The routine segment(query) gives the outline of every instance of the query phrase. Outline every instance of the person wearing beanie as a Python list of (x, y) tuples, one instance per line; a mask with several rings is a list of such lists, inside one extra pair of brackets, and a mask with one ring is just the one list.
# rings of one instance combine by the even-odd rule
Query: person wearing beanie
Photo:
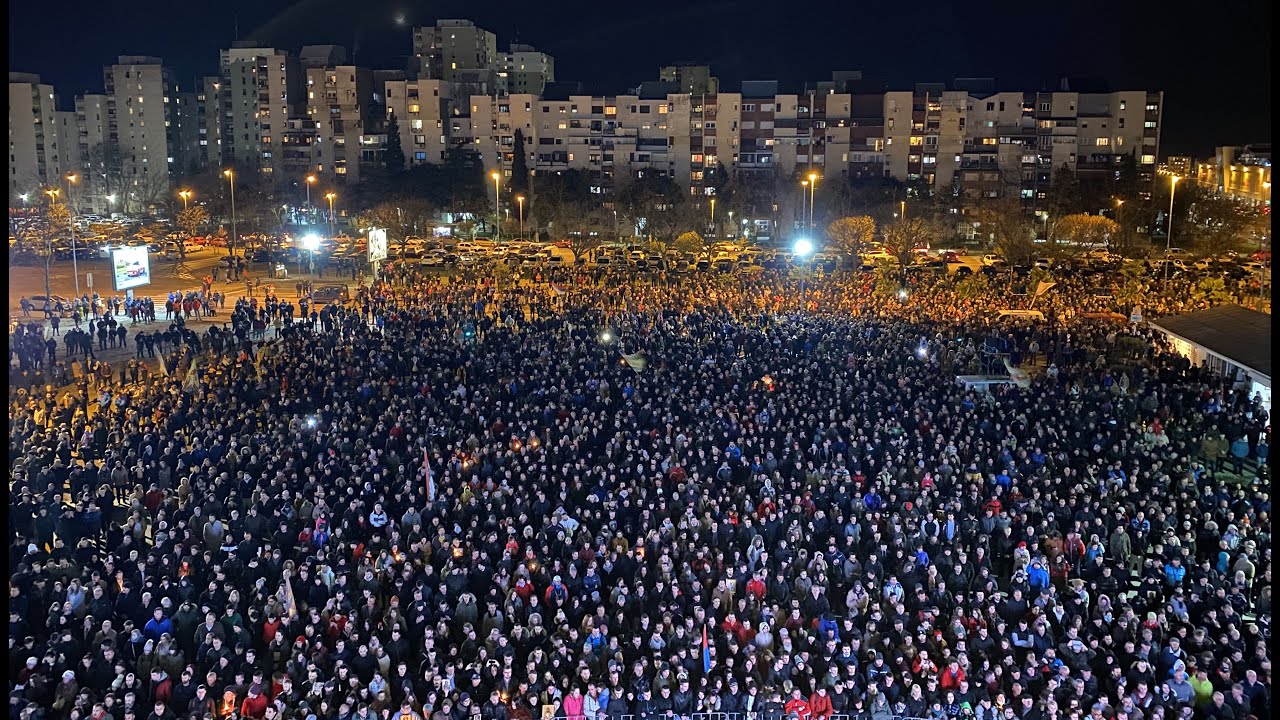
[(248, 695), (243, 702), (241, 706), (241, 716), (247, 718), (253, 718), (257, 720), (264, 718), (269, 701), (263, 692), (262, 684), (254, 683), (249, 688)]

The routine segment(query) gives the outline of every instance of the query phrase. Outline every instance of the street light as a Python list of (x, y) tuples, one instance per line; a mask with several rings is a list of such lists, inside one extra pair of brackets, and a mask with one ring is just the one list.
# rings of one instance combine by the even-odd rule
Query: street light
[(302, 238), (302, 246), (309, 251), (309, 279), (314, 279), (314, 257), (315, 251), (319, 248), (320, 238), (314, 233), (309, 233)]
[(23, 202), (25, 207), (29, 197), (29, 193), (23, 193), (19, 195), (20, 198)]
[[(814, 251), (814, 244), (809, 238), (800, 238), (794, 243), (793, 254), (803, 264)], [(805, 274), (802, 273), (800, 295), (803, 308), (805, 295)]]
[(495, 184), (495, 240), (501, 240), (501, 218), (500, 195), (499, 197), (501, 175), (497, 170), (493, 170), (490, 175)]
[(808, 228), (810, 224), (806, 215), (806, 203), (805, 198), (808, 192), (809, 181), (806, 179), (801, 181), (802, 189), (802, 201), (801, 205), (802, 223), (804, 227)]
[(814, 205), (816, 194), (816, 187), (819, 177), (818, 173), (814, 172), (810, 172), (807, 177), (810, 183), (810, 196), (809, 219), (809, 225), (812, 230), (815, 226)]
[(328, 200), (329, 206), (329, 235), (331, 239), (334, 235), (334, 202), (337, 196), (333, 191), (331, 191), (326, 193), (324, 197)]
[(515, 199), (516, 199), (518, 205), (519, 227), (520, 238), (524, 240), (524, 228), (523, 213), (524, 195), (516, 195)]
[(78, 270), (77, 245), (75, 231), (74, 206), (72, 202), (72, 193), (71, 186), (78, 182), (78, 175), (74, 173), (70, 173), (65, 176), (67, 184), (68, 202), (69, 220), (71, 239), (73, 266), (73, 275), (75, 279), (76, 297), (79, 298), (81, 294), (80, 290)]
[(317, 177), (314, 175), (307, 175), (305, 179), (306, 195), (306, 200), (308, 208), (311, 206), (310, 193), (311, 186), (317, 182)]
[(1171, 192), (1169, 213), (1166, 242), (1166, 251), (1164, 259), (1164, 271), (1163, 284), (1167, 287), (1168, 276), (1169, 272), (1169, 255), (1171, 248), (1172, 229), (1174, 200), (1176, 192), (1176, 187), (1181, 178), (1176, 175), (1171, 175)]
[(715, 220), (715, 206), (716, 200), (713, 196), (710, 200), (710, 210), (711, 230), (713, 237), (716, 235)]
[(183, 201), (184, 205), (184, 211), (189, 210), (189, 200), (193, 193), (189, 190), (182, 190), (177, 193)]
[(228, 178), (230, 185), (232, 224), (232, 239), (229, 248), (229, 255), (234, 255), (238, 241), (236, 217), (235, 202), (234, 177), (234, 172), (230, 169), (223, 170), (223, 175)]

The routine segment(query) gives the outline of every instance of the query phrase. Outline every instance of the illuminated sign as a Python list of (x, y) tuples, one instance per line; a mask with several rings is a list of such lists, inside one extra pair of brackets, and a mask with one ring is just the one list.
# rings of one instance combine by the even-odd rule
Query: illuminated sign
[(368, 232), (368, 258), (369, 262), (376, 262), (387, 259), (388, 254), (388, 247), (387, 234), (385, 229), (377, 228), (371, 228)]
[(150, 284), (150, 273), (148, 248), (144, 245), (137, 246), (125, 246), (114, 248), (111, 252), (113, 287), (114, 291), (119, 291)]

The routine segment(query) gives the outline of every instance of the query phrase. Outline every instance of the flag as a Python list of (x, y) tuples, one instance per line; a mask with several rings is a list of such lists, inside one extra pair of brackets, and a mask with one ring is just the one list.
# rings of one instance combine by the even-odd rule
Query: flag
[(162, 352), (159, 357), (159, 366), (160, 372), (163, 376), (168, 377), (170, 376), (170, 372), (167, 366), (164, 354)]
[(186, 377), (184, 381), (184, 389), (190, 390), (194, 390), (198, 387), (199, 379), (197, 368), (198, 358), (193, 357)]
[(708, 637), (707, 633), (706, 624), (704, 623), (702, 635), (702, 655), (704, 674), (710, 672), (712, 664), (708, 641)]
[(426, 494), (428, 503), (434, 503), (436, 496), (436, 489), (428, 455), (428, 451), (424, 446), (423, 453), (423, 463), (425, 471), (426, 481)]
[(637, 373), (641, 373), (647, 366), (647, 360), (642, 352), (637, 352), (632, 354), (621, 353), (622, 357), (628, 366)]
[(1056, 282), (1048, 281), (1040, 281), (1034, 294), (1034, 297), (1039, 297), (1057, 284)]
[(287, 573), (284, 579), (284, 606), (286, 617), (292, 620), (297, 619), (298, 615), (296, 600), (292, 588), (290, 580)]
[(565, 285), (557, 283), (552, 283), (550, 287), (554, 294), (558, 296), (563, 295), (568, 291)]
[(1019, 387), (1025, 389), (1031, 387), (1031, 381), (1030, 376), (1026, 371), (1012, 365), (1007, 358), (1004, 361), (1006, 369), (1009, 373), (1012, 380)]

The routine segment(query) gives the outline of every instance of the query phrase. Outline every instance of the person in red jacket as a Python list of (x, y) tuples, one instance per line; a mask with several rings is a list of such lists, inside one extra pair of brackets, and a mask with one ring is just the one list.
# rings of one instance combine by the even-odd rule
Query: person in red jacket
[(791, 696), (784, 705), (784, 712), (787, 717), (792, 717), (793, 712), (799, 720), (810, 720), (812, 712), (809, 702), (803, 697), (799, 688), (794, 688)]
[(262, 692), (262, 688), (260, 684), (255, 683), (250, 687), (248, 695), (242, 703), (241, 712), (241, 716), (247, 718), (253, 718), (260, 720), (265, 716), (268, 701), (266, 697)]
[(833, 705), (825, 686), (821, 686), (809, 699), (812, 720), (828, 720), (834, 713)]
[(767, 587), (764, 581), (762, 572), (757, 572), (752, 579), (748, 581), (745, 588), (747, 593), (752, 596), (758, 601), (762, 601), (767, 591)]
[(940, 678), (939, 685), (944, 692), (950, 690), (959, 690), (960, 684), (966, 680), (966, 674), (963, 668), (961, 668), (956, 660), (952, 659), (943, 671)]

